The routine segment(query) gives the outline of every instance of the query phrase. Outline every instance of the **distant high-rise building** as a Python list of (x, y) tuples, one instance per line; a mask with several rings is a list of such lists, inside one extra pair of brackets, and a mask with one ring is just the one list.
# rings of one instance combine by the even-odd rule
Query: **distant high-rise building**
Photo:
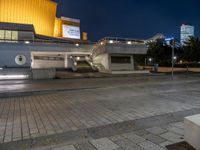
[(181, 27), (181, 36), (180, 34), (181, 38), (181, 44), (184, 45), (185, 43), (186, 42), (187, 42), (189, 38), (194, 36), (194, 33), (195, 27), (190, 25), (183, 24)]

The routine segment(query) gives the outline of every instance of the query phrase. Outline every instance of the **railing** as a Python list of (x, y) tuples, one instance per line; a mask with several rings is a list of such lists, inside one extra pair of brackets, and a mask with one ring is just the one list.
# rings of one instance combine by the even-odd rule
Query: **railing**
[(28, 39), (26, 40), (12, 40), (0, 39), (0, 43), (11, 43), (26, 44), (49, 44), (53, 45), (51, 44), (60, 45), (74, 45), (78, 47), (78, 46), (83, 45), (94, 45), (97, 43), (93, 42), (84, 42), (86, 43), (79, 41), (64, 41), (60, 40), (62, 41), (57, 40), (59, 41), (51, 40), (45, 40), (37, 39), (31, 40), (33, 39), (29, 40)]
[(129, 45), (136, 44), (145, 44), (145, 40), (141, 40), (137, 39), (126, 38), (112, 37), (106, 37), (104, 38), (100, 40), (99, 40), (97, 44), (99, 45), (100, 43), (100, 45), (109, 44), (125, 44)]
[(29, 44), (50, 44), (61, 45), (65, 45), (69, 44), (76, 45), (77, 47), (81, 45), (92, 45), (99, 44), (97, 45), (110, 44), (129, 44), (127, 45), (136, 44), (144, 44), (145, 42), (145, 40), (134, 39), (128, 38), (111, 37), (106, 37), (100, 40), (96, 43), (97, 42), (84, 42), (80, 41), (72, 40), (67, 41), (63, 39), (57, 39), (59, 40), (51, 39), (48, 40), (44, 39), (35, 39), (19, 40), (14, 40), (0, 39), (0, 43), (12, 43)]

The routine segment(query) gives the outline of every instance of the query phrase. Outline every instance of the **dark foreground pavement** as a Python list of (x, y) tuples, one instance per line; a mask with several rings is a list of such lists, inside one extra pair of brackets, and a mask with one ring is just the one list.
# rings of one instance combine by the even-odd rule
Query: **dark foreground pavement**
[[(89, 89), (100, 88), (109, 86), (122, 85), (131, 84), (130, 81), (133, 83), (140, 83), (147, 82), (147, 83), (163, 81), (163, 80), (170, 81), (172, 77), (168, 74), (169, 75), (159, 74), (153, 74), (149, 75), (145, 74), (146, 75), (138, 75), (116, 76), (105, 77), (91, 78), (77, 78), (65, 79), (43, 80), (0, 80), (0, 97), (5, 98), (3, 97), (8, 97), (24, 95), (31, 95), (41, 93), (48, 93), (54, 91), (59, 91), (76, 90)], [(185, 74), (180, 74), (175, 76), (175, 81), (183, 80), (185, 79), (189, 80), (193, 80), (199, 78), (200, 74), (192, 74), (188, 77), (187, 78)]]
[[(123, 78), (106, 78), (90, 79), (35, 81), (7, 81), (1, 82), (1, 91), (14, 92), (16, 93), (23, 92), (29, 93), (29, 95), (16, 97), (11, 95), (9, 97), (0, 99), (0, 149), (48, 149), (68, 149), (66, 150), (83, 149), (87, 150), (92, 149), (132, 149), (150, 149), (154, 150), (159, 149), (165, 149), (165, 145), (169, 145), (175, 143), (183, 141), (183, 117), (190, 115), (200, 113), (200, 78), (197, 76), (186, 78), (180, 75), (176, 77), (173, 82), (169, 76), (138, 77), (134, 78), (129, 77)], [(30, 92), (37, 91), (32, 95)], [(40, 91), (47, 92), (48, 89), (48, 93), (44, 93)]]

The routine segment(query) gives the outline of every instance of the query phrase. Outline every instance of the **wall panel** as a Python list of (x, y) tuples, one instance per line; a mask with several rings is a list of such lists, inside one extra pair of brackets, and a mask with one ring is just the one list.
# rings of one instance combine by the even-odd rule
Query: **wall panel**
[(0, 22), (9, 22), (18, 23), (29, 24), (33, 24), (35, 28), (37, 34), (40, 34), (49, 36), (53, 36), (54, 31), (54, 27), (56, 15), (56, 9), (57, 5), (56, 3), (51, 1), (52, 0), (0, 0)]

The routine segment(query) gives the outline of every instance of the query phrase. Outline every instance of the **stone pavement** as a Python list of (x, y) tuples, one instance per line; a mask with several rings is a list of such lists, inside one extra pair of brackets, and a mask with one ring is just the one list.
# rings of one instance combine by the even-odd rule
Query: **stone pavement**
[(95, 139), (85, 140), (72, 142), (70, 143), (64, 143), (60, 144), (41, 147), (37, 148), (33, 148), (32, 150), (166, 150), (165, 146), (170, 145), (174, 143), (181, 142), (183, 141), (183, 123), (181, 122), (175, 122), (166, 125), (160, 126), (155, 126), (155, 127), (138, 130), (131, 132), (120, 134), (118, 134), (106, 137)]
[[(65, 80), (61, 79), (57, 80), (0, 80), (0, 97), (2, 98), (7, 97), (11, 97), (23, 95), (31, 95), (41, 93), (56, 91), (77, 90), (90, 89), (116, 86), (122, 85), (126, 85), (134, 83), (143, 83), (143, 82), (151, 84), (154, 82), (157, 82), (171, 79), (171, 75), (162, 75), (158, 74), (158, 75), (145, 76), (139, 75), (141, 76), (120, 77), (95, 78), (89, 78), (91, 79), (86, 78), (80, 79), (69, 79)], [(192, 74), (194, 75), (190, 75), (188, 79), (192, 80), (194, 78), (199, 78), (200, 76), (199, 74)], [(182, 78), (186, 75), (175, 75), (175, 79), (178, 80), (182, 80)]]
[[(120, 79), (116, 78), (116, 79), (105, 80), (111, 84), (104, 84), (107, 86), (103, 86), (102, 83), (103, 79), (90, 84), (92, 86), (96, 86), (101, 85), (101, 87), (97, 88), (73, 91), (57, 92), (28, 96), (4, 98), (0, 98), (0, 143), (0, 147), (6, 145), (23, 142), (33, 142), (34, 140), (39, 141), (43, 138), (54, 137), (58, 137), (62, 135), (63, 138), (73, 139), (73, 137), (78, 137), (82, 139), (89, 134), (93, 138), (87, 140), (87, 145), (101, 149), (105, 149), (106, 145), (124, 149), (122, 145), (123, 145), (128, 137), (123, 138), (125, 130), (118, 133), (122, 139), (121, 142), (117, 140), (116, 141), (104, 133), (98, 132), (98, 127), (104, 127), (107, 125), (114, 125), (123, 124), (128, 121), (138, 120), (136, 125), (145, 126), (145, 124), (151, 124), (155, 122), (163, 124), (168, 118), (173, 117), (172, 113), (192, 111), (188, 114), (200, 113), (200, 91), (200, 79), (196, 78), (186, 79), (186, 78), (175, 80), (176, 81), (157, 79), (140, 80), (130, 79), (129, 80), (122, 78)], [(143, 130), (149, 134), (141, 135), (134, 133), (141, 138), (145, 139), (145, 141), (136, 143), (131, 143), (136, 147), (140, 147), (147, 148), (166, 143), (178, 142), (180, 140), (179, 135), (183, 135), (183, 131), (175, 126), (164, 126), (160, 128), (159, 126), (153, 125), (151, 129)], [(141, 123), (139, 120), (167, 114), (171, 114), (166, 117)], [(176, 115), (180, 122), (183, 118), (182, 113)], [(76, 145), (70, 145), (68, 149), (78, 149)], [(77, 80), (76, 86), (82, 85), (81, 80)], [(177, 120), (170, 120), (166, 123), (174, 122)], [(112, 134), (114, 135), (116, 131), (112, 130)], [(107, 144), (100, 145), (102, 142)], [(126, 84), (122, 84), (124, 80)], [(182, 127), (181, 123), (177, 123)], [(94, 136), (92, 132), (96, 133)], [(134, 129), (134, 132), (138, 129)]]

